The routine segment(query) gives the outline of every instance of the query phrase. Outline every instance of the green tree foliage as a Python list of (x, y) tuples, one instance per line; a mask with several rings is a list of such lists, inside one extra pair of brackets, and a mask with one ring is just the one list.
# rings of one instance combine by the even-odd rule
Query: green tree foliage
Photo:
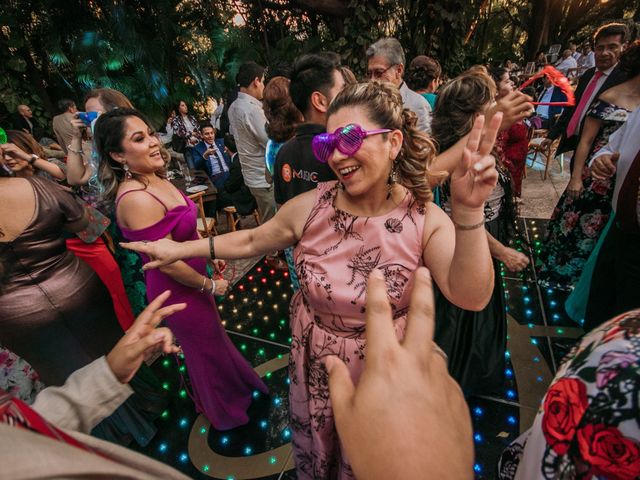
[(264, 65), (290, 62), (301, 53), (334, 49), (358, 75), (366, 70), (365, 52), (368, 45), (383, 36), (394, 36), (402, 42), (408, 62), (414, 55), (425, 54), (437, 57), (449, 75), (457, 74), (471, 64), (513, 57), (528, 60), (538, 49), (545, 49), (551, 44), (587, 40), (593, 28), (607, 19), (640, 19), (640, 0), (253, 0), (4, 0), (0, 12), (0, 96), (0, 117), (14, 111), (19, 103), (29, 103), (43, 127), (55, 112), (55, 103), (59, 98), (70, 97), (80, 101), (87, 90), (96, 87), (111, 87), (123, 92), (159, 124), (177, 99), (203, 103), (209, 96), (220, 97), (232, 87), (239, 64), (246, 60), (254, 60)]

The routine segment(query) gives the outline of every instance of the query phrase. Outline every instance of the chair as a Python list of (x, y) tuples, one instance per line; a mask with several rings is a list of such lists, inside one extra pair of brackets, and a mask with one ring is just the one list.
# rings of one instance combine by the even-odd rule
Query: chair
[[(228, 231), (237, 231), (237, 225), (241, 217), (237, 213), (237, 209), (233, 206), (229, 206), (222, 209), (226, 212), (227, 224)], [(254, 209), (253, 214), (255, 220), (257, 225), (260, 225), (260, 217), (257, 209)]]
[(214, 236), (218, 234), (216, 227), (216, 218), (207, 217), (204, 211), (204, 207), (203, 200), (204, 192), (200, 192), (187, 196), (197, 205), (199, 213), (199, 217), (197, 221), (197, 228), (199, 233), (204, 237)]
[[(532, 136), (529, 142), (529, 153), (533, 152), (534, 154), (531, 165), (532, 168), (540, 154), (545, 157), (545, 167), (543, 175), (543, 180), (546, 180), (548, 176), (548, 172), (551, 162), (555, 157), (555, 153), (558, 147), (560, 141), (560, 137), (544, 147), (542, 143), (546, 136), (549, 130), (543, 129), (538, 129), (533, 131)], [(559, 161), (561, 172), (564, 172), (563, 165), (564, 158), (562, 153), (559, 157)]]

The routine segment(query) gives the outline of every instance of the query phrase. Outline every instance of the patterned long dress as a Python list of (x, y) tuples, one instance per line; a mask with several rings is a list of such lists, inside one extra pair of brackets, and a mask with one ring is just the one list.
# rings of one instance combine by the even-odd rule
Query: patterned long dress
[(542, 285), (564, 289), (572, 289), (578, 280), (584, 265), (596, 244), (602, 230), (607, 223), (611, 212), (611, 201), (614, 185), (614, 179), (596, 180), (591, 175), (591, 170), (588, 165), (590, 158), (607, 143), (610, 134), (619, 128), (627, 119), (630, 111), (597, 99), (588, 111), (588, 116), (601, 120), (603, 124), (595, 139), (583, 171), (582, 178), (584, 188), (578, 199), (572, 199), (565, 190), (552, 215), (545, 238), (541, 243), (536, 266), (539, 281)]
[(407, 287), (413, 271), (422, 265), (422, 242), (426, 209), (408, 193), (397, 207), (385, 215), (374, 217), (354, 216), (335, 207), (335, 200), (338, 190), (337, 181), (318, 183), (316, 202), (305, 225), (302, 237), (294, 251), (295, 264), (301, 287), (292, 298), (291, 307), (292, 348), (290, 360), (290, 405), (294, 452), (298, 479), (353, 479), (353, 473), (339, 445), (328, 388), (328, 375), (320, 360), (327, 355), (338, 355), (346, 364), (355, 383), (362, 373), (365, 351), (365, 306), (367, 278), (372, 269), (379, 269), (384, 275), (392, 308), (396, 334), (400, 339), (404, 336), (410, 291)]
[(531, 428), (514, 440), (499, 458), (497, 479), (502, 480), (588, 480), (603, 479), (630, 480), (640, 478), (640, 429), (638, 425), (638, 399), (640, 395), (640, 310), (634, 310), (615, 317), (584, 336), (579, 344), (567, 356), (547, 391)]

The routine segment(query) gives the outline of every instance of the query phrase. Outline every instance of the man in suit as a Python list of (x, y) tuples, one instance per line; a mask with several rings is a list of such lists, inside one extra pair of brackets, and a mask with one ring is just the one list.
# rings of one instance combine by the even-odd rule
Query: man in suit
[(229, 175), (229, 169), (231, 162), (229, 157), (225, 150), (224, 143), (224, 139), (216, 139), (216, 131), (214, 127), (209, 124), (203, 124), (201, 128), (202, 141), (195, 145), (193, 151), (193, 159), (195, 168), (205, 170), (218, 190), (221, 190)]
[(173, 336), (167, 328), (156, 328), (163, 319), (185, 308), (185, 303), (161, 308), (171, 293), (167, 291), (157, 297), (141, 314), (116, 345), (111, 352), (70, 375), (63, 386), (46, 388), (37, 396), (34, 405), (30, 406), (0, 391), (0, 450), (1, 477), (14, 479), (37, 478), (75, 478), (188, 479), (185, 475), (164, 464), (121, 446), (90, 436), (91, 429), (114, 411), (131, 395), (132, 389), (127, 385), (145, 359), (156, 353), (178, 353), (178, 348), (172, 344)]
[[(538, 105), (536, 109), (536, 115), (542, 119), (542, 128), (549, 129), (553, 127), (558, 117), (563, 111), (564, 107), (555, 105)], [(543, 103), (547, 103), (566, 102), (567, 98), (560, 88), (554, 86), (548, 78), (544, 76), (544, 90), (538, 98), (538, 102)]]
[(33, 115), (32, 111), (29, 106), (22, 104), (17, 106), (17, 111), (13, 117), (13, 129), (20, 130), (33, 135), (34, 131), (34, 126), (32, 121)]
[(544, 145), (562, 137), (556, 153), (558, 155), (562, 153), (575, 150), (579, 139), (583, 121), (590, 105), (600, 94), (608, 89), (625, 81), (627, 76), (618, 68), (618, 60), (625, 47), (629, 34), (626, 25), (619, 23), (610, 23), (600, 27), (594, 34), (595, 56), (595, 67), (586, 71), (580, 79), (575, 92), (576, 106), (565, 108), (563, 113), (554, 126), (550, 130), (542, 145)]

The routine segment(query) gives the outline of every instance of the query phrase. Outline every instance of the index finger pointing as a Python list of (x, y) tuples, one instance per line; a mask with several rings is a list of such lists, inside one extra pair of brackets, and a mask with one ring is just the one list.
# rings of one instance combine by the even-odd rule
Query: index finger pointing
[(367, 358), (373, 358), (378, 354), (385, 351), (390, 345), (397, 344), (396, 338), (392, 322), (392, 314), (391, 309), (387, 295), (387, 287), (381, 272), (377, 269), (374, 269), (369, 276), (367, 287), (366, 312)]
[(425, 267), (420, 267), (416, 272), (414, 276), (414, 286), (411, 294), (410, 307), (408, 317), (406, 334), (403, 344), (404, 347), (418, 354), (429, 354), (428, 346), (431, 345), (434, 333), (434, 299), (433, 288), (430, 273)]

